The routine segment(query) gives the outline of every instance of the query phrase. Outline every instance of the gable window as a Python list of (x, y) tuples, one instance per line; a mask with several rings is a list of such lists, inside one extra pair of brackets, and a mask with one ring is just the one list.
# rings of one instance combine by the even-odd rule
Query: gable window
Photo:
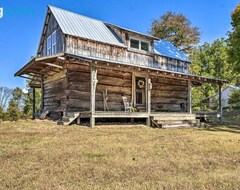
[(47, 55), (52, 55), (57, 53), (56, 46), (57, 42), (56, 31), (54, 31), (47, 39)]
[(149, 42), (143, 41), (136, 39), (132, 39), (134, 38), (130, 39), (130, 48), (133, 48), (139, 50), (145, 51), (149, 51)]
[(52, 54), (56, 54), (56, 31), (54, 31), (52, 35)]
[(52, 52), (51, 51), (52, 41), (51, 34), (47, 39), (47, 55), (51, 55)]

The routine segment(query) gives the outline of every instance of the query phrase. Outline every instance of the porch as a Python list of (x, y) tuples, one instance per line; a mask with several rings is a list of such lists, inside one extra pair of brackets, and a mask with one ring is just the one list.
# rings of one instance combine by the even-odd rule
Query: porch
[(116, 122), (119, 119), (131, 119), (131, 122), (134, 122), (134, 119), (145, 119), (146, 123), (147, 126), (158, 127), (156, 128), (178, 127), (195, 127), (199, 125), (201, 120), (197, 119), (197, 114), (193, 114), (186, 112), (151, 112), (150, 114), (147, 112), (136, 112), (114, 111), (97, 111), (93, 114), (90, 113), (92, 112), (78, 112), (66, 113), (66, 114), (63, 118), (62, 122), (59, 122), (59, 124), (68, 125), (73, 122), (77, 123), (78, 125), (81, 124), (82, 120), (86, 119), (86, 118), (90, 120), (90, 125), (92, 125), (94, 120), (94, 126), (96, 125), (95, 120), (108, 119), (113, 120), (114, 118)]
[[(167, 123), (167, 119), (172, 121), (169, 123), (191, 123), (196, 117), (192, 112), (191, 104), (192, 100), (192, 96), (191, 92), (192, 86), (204, 83), (211, 83), (219, 86), (219, 112), (221, 116), (221, 90), (222, 86), (226, 81), (193, 75), (142, 66), (124, 64), (117, 62), (112, 62), (79, 56), (74, 56), (67, 54), (60, 54), (53, 57), (37, 58), (33, 60), (15, 75), (25, 77), (24, 74), (28, 74), (33, 75), (31, 87), (42, 87), (42, 93), (41, 104), (43, 110), (57, 111), (63, 113), (67, 124), (77, 119), (80, 123), (81, 118), (90, 118), (90, 125), (92, 128), (95, 124), (95, 119), (102, 118), (145, 118), (148, 126), (155, 122), (155, 125)], [(139, 112), (125, 112), (123, 106), (122, 97), (127, 97), (128, 101), (133, 103), (133, 107), (140, 108)], [(108, 102), (104, 97), (108, 94)], [(67, 116), (68, 112), (72, 115)], [(33, 110), (36, 110), (34, 105)]]

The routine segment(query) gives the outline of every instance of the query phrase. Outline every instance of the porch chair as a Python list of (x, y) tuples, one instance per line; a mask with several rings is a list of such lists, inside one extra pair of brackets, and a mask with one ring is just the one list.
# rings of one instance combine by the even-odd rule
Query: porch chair
[(128, 102), (127, 99), (128, 98), (124, 96), (122, 97), (123, 101), (125, 110), (125, 112), (133, 112), (134, 110), (132, 103), (133, 102)]

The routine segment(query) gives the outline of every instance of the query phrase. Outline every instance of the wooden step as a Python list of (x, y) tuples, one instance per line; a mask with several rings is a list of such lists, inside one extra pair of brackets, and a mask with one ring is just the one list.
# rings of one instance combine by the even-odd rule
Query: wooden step
[(63, 122), (63, 125), (69, 125), (74, 121), (80, 116), (79, 112), (69, 112), (65, 113), (66, 114), (62, 117), (61, 121), (58, 121), (59, 125), (61, 123), (62, 124)]
[(168, 112), (161, 112), (163, 113), (159, 112), (161, 113), (152, 113), (151, 116), (165, 116), (163, 117), (169, 116), (173, 117), (188, 116), (196, 116), (196, 114), (192, 114), (185, 112), (177, 112), (179, 113), (173, 112), (174, 113)]
[(159, 124), (164, 124), (168, 125), (175, 124), (199, 124), (200, 122), (200, 120), (198, 119), (194, 119), (190, 120), (160, 120), (162, 121), (158, 120), (154, 122), (157, 122)]
[(201, 125), (199, 124), (175, 124), (167, 125), (169, 124), (164, 124), (160, 126), (163, 128), (187, 128), (198, 127)]
[(157, 121), (156, 120), (160, 121), (169, 120), (192, 120), (196, 119), (195, 115), (192, 115), (188, 116), (174, 116), (176, 117), (170, 116), (155, 116), (154, 115), (153, 120)]

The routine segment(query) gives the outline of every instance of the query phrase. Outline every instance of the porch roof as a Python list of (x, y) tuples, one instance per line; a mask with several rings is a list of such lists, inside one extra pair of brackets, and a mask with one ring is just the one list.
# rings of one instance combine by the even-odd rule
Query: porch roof
[[(228, 83), (228, 81), (226, 80), (207, 77), (191, 74), (184, 73), (156, 68), (145, 66), (127, 63), (123, 62), (107, 60), (106, 59), (96, 58), (85, 56), (80, 56), (72, 54), (66, 53), (65, 55), (72, 58), (86, 61), (97, 67), (98, 67), (98, 62), (106, 63), (107, 65), (111, 64), (111, 66), (117, 68), (121, 70), (123, 70), (123, 67), (132, 67), (138, 68), (157, 75), (166, 77), (167, 78), (175, 78), (179, 79), (186, 80), (190, 79), (192, 81), (206, 83), (210, 83), (221, 84)], [(124, 66), (122, 67), (120, 68), (117, 66), (119, 65)], [(126, 70), (129, 71), (129, 69)]]
[(223, 84), (228, 82), (226, 80), (218, 79), (195, 75), (166, 70), (144, 66), (116, 61), (107, 60), (99, 58), (95, 58), (86, 56), (80, 56), (67, 53), (62, 53), (54, 55), (36, 58), (33, 59), (24, 66), (18, 71), (16, 72), (14, 76), (19, 76), (31, 80), (30, 87), (41, 87), (41, 80), (42, 76), (50, 76), (63, 70), (65, 67), (66, 60), (69, 64), (73, 61), (79, 60), (96, 67), (111, 67), (117, 70), (122, 70), (131, 71), (131, 69), (137, 69), (151, 74), (168, 78), (175, 78), (181, 80), (190, 80), (194, 82), (206, 83)]
[(59, 72), (64, 69), (64, 68), (61, 62), (64, 60), (65, 60), (64, 53), (59, 53), (61, 54), (51, 55), (52, 56), (38, 57), (34, 58), (31, 60), (18, 71), (14, 74), (15, 78), (17, 76), (31, 80), (30, 85), (31, 87), (35, 87), (37, 88), (41, 87), (41, 80), (42, 76), (50, 76), (54, 74)]

